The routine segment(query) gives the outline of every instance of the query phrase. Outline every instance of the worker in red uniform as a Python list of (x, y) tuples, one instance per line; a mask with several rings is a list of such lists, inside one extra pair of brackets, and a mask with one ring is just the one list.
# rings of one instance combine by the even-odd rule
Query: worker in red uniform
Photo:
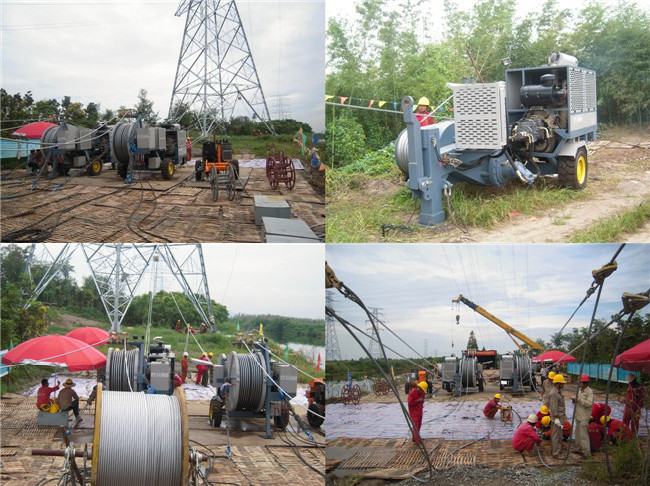
[(624, 403), (625, 403), (625, 407), (623, 417), (623, 422), (631, 431), (635, 436), (638, 435), (639, 422), (643, 403), (643, 387), (639, 384), (635, 375), (629, 372), (627, 376), (628, 387)]
[(500, 404), (501, 394), (495, 394), (493, 399), (488, 402), (485, 406), (483, 412), (486, 417), (492, 419), (501, 408)]
[(607, 410), (605, 412), (605, 404), (603, 403), (594, 403), (593, 408), (592, 406), (591, 416), (595, 421), (599, 422), (602, 416), (605, 415), (610, 415), (611, 413), (611, 407), (607, 406)]
[(176, 373), (174, 375), (174, 386), (175, 388), (183, 386), (182, 385), (182, 381), (180, 376)]
[(418, 102), (415, 115), (420, 124), (421, 128), (436, 123), (436, 121), (430, 109), (430, 103), (428, 97), (421, 97)]
[(538, 422), (536, 414), (530, 414), (526, 422), (524, 422), (518, 427), (513, 436), (512, 443), (515, 450), (520, 452), (533, 450), (534, 446), (540, 444), (541, 440), (535, 429), (535, 424)]
[(412, 440), (418, 444), (421, 444), (419, 435), (422, 422), (423, 412), (423, 406), (428, 386), (426, 382), (422, 381), (408, 394), (408, 407), (411, 418), (415, 426), (415, 430), (413, 432), (413, 436)]
[(50, 405), (50, 397), (51, 393), (59, 389), (59, 381), (57, 381), (57, 385), (54, 387), (49, 387), (49, 383), (48, 379), (43, 379), (41, 383), (42, 385), (37, 392), (37, 408), (41, 409), (43, 405)]
[(545, 415), (535, 426), (538, 427), (541, 438), (545, 440), (550, 440), (551, 436), (551, 420), (550, 415)]
[(597, 452), (601, 448), (604, 441), (604, 427), (599, 420), (592, 419), (588, 426), (588, 433), (590, 444), (591, 452)]
[(535, 426), (539, 429), (540, 428), (542, 423), (542, 419), (546, 416), (550, 417), (550, 413), (547, 406), (546, 405), (542, 405), (537, 413), (538, 422), (537, 422)]
[[(209, 369), (209, 366), (201, 365), (197, 365), (197, 375), (196, 384), (198, 385), (202, 383), (202, 381), (203, 373)], [(200, 359), (200, 360), (207, 361), (209, 361), (208, 355), (205, 351)]]
[(189, 368), (188, 358), (189, 354), (186, 352), (184, 352), (183, 357), (181, 361), (181, 383), (185, 383), (187, 376)]
[(608, 416), (602, 416), (601, 419), (601, 424), (605, 425), (605, 421), (607, 420), (607, 437), (615, 446), (618, 441), (626, 442), (632, 439), (633, 435), (630, 429), (620, 420), (612, 419)]
[(192, 146), (192, 142), (190, 136), (188, 136), (186, 140), (186, 160), (188, 163), (191, 159)]

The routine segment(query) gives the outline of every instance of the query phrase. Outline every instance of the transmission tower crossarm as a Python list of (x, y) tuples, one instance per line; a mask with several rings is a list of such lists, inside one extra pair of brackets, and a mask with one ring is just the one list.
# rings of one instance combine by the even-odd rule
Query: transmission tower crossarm
[[(25, 309), (29, 308), (33, 302), (37, 299), (50, 282), (59, 274), (64, 265), (68, 263), (73, 252), (77, 245), (73, 245), (68, 242), (59, 253), (55, 259), (47, 269), (39, 282), (35, 285), (29, 298), (23, 305)], [(34, 251), (34, 247), (31, 247), (30, 257), (28, 261), (28, 271), (31, 279), (31, 266), (33, 265)]]
[(179, 4), (175, 13), (175, 16), (179, 17), (183, 15), (188, 11), (192, 4), (194, 0), (182, 0)]

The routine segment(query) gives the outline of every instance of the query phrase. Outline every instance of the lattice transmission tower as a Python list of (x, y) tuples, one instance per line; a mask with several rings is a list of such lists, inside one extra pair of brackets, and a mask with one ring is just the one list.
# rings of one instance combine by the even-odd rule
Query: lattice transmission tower
[[(368, 349), (370, 356), (376, 359), (380, 358), (381, 354), (381, 350), (378, 341), (378, 336), (376, 331), (370, 320), (366, 320), (366, 324), (370, 326), (366, 330), (371, 333), (371, 337)], [(370, 312), (373, 317), (377, 320), (382, 316), (381, 308), (369, 308)]]
[[(331, 361), (342, 360), (338, 338), (335, 326), (335, 319), (327, 314), (326, 319), (326, 360)], [(331, 291), (326, 291), (326, 307), (333, 308), (335, 301)]]
[(225, 133), (225, 125), (233, 116), (250, 112), (253, 119), (263, 122), (269, 131), (275, 134), (264, 95), (246, 35), (234, 0), (182, 0), (179, 5), (175, 16), (186, 16), (183, 38), (169, 110), (169, 118), (177, 122), (187, 110), (194, 115), (193, 123), (203, 136), (210, 135), (215, 128)]

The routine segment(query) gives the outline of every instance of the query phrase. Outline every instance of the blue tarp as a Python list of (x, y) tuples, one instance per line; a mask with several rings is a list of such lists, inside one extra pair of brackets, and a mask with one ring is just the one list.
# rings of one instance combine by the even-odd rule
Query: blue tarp
[[(588, 374), (590, 378), (605, 380), (608, 380), (611, 364), (585, 363), (582, 372)], [(630, 372), (621, 368), (614, 368), (612, 375), (612, 381), (623, 383), (626, 383), (627, 374)], [(567, 363), (567, 373), (576, 375), (580, 373), (580, 363)], [(633, 372), (638, 378), (639, 374), (638, 372)]]
[(36, 149), (40, 148), (40, 140), (0, 140), (0, 158), (16, 158), (19, 150), (22, 159), (26, 160), (30, 150)]

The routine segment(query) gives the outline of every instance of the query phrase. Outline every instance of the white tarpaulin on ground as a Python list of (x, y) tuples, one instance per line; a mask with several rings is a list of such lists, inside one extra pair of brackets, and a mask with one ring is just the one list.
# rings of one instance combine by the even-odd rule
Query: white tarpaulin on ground
[[(266, 168), (266, 159), (251, 159), (249, 160), (239, 160), (239, 164), (240, 168)], [(294, 166), (295, 170), (304, 170), (304, 167), (300, 159), (292, 159)], [(191, 160), (186, 164), (190, 167), (195, 167), (196, 160)]]
[[(536, 413), (540, 407), (540, 401), (511, 403), (514, 411), (512, 425), (502, 423), (499, 412), (494, 419), (488, 419), (482, 414), (486, 402), (466, 401), (425, 402), (422, 427), (420, 432), (423, 438), (441, 438), (459, 440), (471, 440), (480, 438), (489, 434), (491, 439), (510, 439), (520, 424), (517, 414), (524, 420), (532, 413)], [(369, 403), (356, 405), (332, 404), (327, 406), (327, 420), (323, 426), (329, 440), (339, 437), (376, 438), (409, 438), (409, 429), (402, 411), (398, 403)], [(616, 401), (609, 401), (609, 405), (612, 409), (611, 417), (618, 419), (622, 419), (624, 406)], [(566, 411), (569, 422), (573, 413), (573, 403), (566, 402)], [(648, 428), (641, 420), (640, 434), (648, 434)], [(406, 406), (406, 395), (403, 399)]]
[[(211, 387), (205, 387), (188, 382), (182, 385), (185, 392), (187, 400), (191, 401), (200, 400), (210, 400), (215, 394), (215, 389)], [(90, 379), (77, 378), (70, 376), (59, 375), (57, 379), (62, 384), (70, 377), (75, 384), (74, 390), (80, 398), (88, 398), (97, 382), (96, 380)], [(291, 404), (294, 405), (307, 407), (308, 401), (306, 397), (304, 388), (298, 387), (296, 397), (291, 400)], [(38, 388), (40, 388), (40, 384), (29, 389), (24, 395), (27, 396), (36, 396)], [(49, 382), (49, 386), (55, 386), (56, 382), (55, 378), (50, 378)], [(63, 388), (62, 385), (59, 390)]]

